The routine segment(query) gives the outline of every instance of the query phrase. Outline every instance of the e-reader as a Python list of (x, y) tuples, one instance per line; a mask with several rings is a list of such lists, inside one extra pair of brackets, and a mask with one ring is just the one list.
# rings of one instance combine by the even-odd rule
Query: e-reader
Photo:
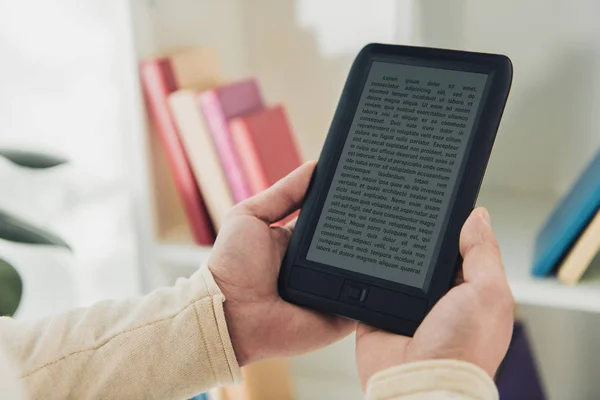
[(459, 252), (459, 237), (462, 226), (474, 207), (512, 82), (512, 63), (503, 55), (395, 45), (371, 44), (362, 49), (352, 65), (281, 267), (278, 286), (281, 297), (292, 303), (362, 321), (373, 326), (406, 335), (412, 335), (432, 307), (451, 287), (461, 260)]

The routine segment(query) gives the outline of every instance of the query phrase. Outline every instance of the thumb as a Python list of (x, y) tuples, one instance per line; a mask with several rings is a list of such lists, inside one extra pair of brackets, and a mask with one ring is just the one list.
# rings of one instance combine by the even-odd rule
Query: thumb
[(465, 282), (471, 282), (479, 280), (505, 278), (503, 270), (501, 256), (498, 243), (491, 226), (489, 213), (485, 208), (480, 207), (473, 210), (471, 214), (463, 226), (460, 237), (460, 252), (463, 258), (463, 274)]
[(266, 190), (249, 199), (239, 204), (241, 212), (254, 216), (270, 224), (279, 221), (290, 214), (294, 211), (300, 208), (303, 201), (316, 165), (316, 161), (310, 161), (305, 163), (283, 178)]

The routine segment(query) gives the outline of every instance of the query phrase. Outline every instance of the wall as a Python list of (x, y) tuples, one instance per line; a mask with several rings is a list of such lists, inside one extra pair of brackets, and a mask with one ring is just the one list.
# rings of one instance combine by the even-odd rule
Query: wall
[(134, 35), (136, 39), (137, 56), (142, 59), (176, 49), (194, 46), (209, 46), (217, 48), (221, 57), (225, 73), (232, 78), (244, 76), (247, 71), (246, 56), (243, 43), (244, 34), (243, 29), (244, 25), (241, 4), (239, 0), (174, 0), (168, 1), (146, 0), (130, 0), (132, 5), (132, 11), (134, 18)]
[(377, 9), (358, 1), (337, 1), (323, 2), (307, 0), (289, 1), (259, 0), (245, 3), (245, 43), (249, 70), (258, 77), (269, 101), (285, 103), (303, 154), (306, 159), (317, 159), (325, 137), (350, 66), (357, 51), (366, 43), (373, 41), (392, 41), (396, 32), (398, 2), (381, 1)]
[[(595, 152), (600, 142), (600, 119), (596, 110), (600, 109), (600, 29), (596, 17), (600, 12), (600, 3), (592, 0), (572, 2), (538, 0), (525, 2), (514, 0), (500, 2), (453, 0), (445, 2), (447, 10), (439, 10), (439, 2), (434, 0), (421, 1), (423, 23), (420, 43), (433, 46), (447, 46), (476, 51), (504, 53), (512, 59), (514, 66), (513, 86), (486, 179), (487, 185), (512, 187), (527, 190), (563, 192), (572, 178)], [(445, 18), (448, 12), (456, 14), (460, 10), (459, 18)], [(455, 29), (458, 20), (463, 29)]]
[[(365, 21), (386, 26), (388, 20), (378, 12), (355, 14), (349, 5), (336, 8), (336, 14), (330, 16), (330, 26), (348, 30), (350, 38), (357, 42), (357, 32), (362, 32), (362, 42), (383, 41), (503, 53), (511, 56), (515, 69), (513, 87), (484, 185), (542, 192), (561, 192), (594, 152), (600, 142), (597, 132), (600, 127), (600, 118), (592, 111), (600, 107), (600, 28), (592, 16), (599, 15), (600, 3), (590, 0), (573, 3), (539, 0), (523, 3), (516, 0), (502, 2), (455, 0), (444, 1), (428, 0), (416, 2), (406, 0), (393, 3), (379, 2), (379, 7), (395, 19), (395, 30), (391, 35), (383, 29), (369, 29)], [(301, 11), (312, 6), (311, 0), (281, 1), (260, 0), (245, 3), (245, 47), (249, 69), (260, 77), (266, 92), (271, 99), (284, 101), (288, 106), (305, 158), (317, 157), (351, 62), (359, 46), (338, 45), (342, 50), (331, 52), (332, 45), (321, 45), (332, 41), (333, 32), (319, 27), (327, 24), (316, 17), (312, 24), (305, 21), (312, 14)], [(328, 14), (329, 3), (321, 3), (313, 14)]]

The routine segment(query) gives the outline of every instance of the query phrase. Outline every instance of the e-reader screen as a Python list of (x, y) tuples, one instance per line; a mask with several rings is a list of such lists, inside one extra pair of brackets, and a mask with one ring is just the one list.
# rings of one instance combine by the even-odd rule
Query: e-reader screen
[(371, 66), (320, 216), (306, 256), (307, 260), (423, 289), (432, 266), (455, 192), (455, 188), (488, 77), (486, 74), (456, 70), (374, 61)]

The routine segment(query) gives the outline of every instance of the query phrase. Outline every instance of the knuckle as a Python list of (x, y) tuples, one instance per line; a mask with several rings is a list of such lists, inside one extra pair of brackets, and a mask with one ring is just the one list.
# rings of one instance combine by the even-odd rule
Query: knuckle
[(498, 241), (494, 238), (496, 237), (492, 237), (492, 238), (486, 241), (488, 247), (494, 252), (499, 255), (500, 253), (500, 247)]
[(251, 213), (252, 209), (251, 205), (249, 205), (247, 201), (243, 201), (234, 205), (227, 213), (227, 217), (236, 216)]
[(483, 253), (484, 251), (488, 257), (500, 260), (500, 254), (501, 254), (499, 245), (497, 241), (493, 238), (492, 239), (488, 239), (482, 240), (482, 241), (479, 247)]
[(498, 268), (500, 268), (502, 263), (502, 259), (500, 249), (496, 241), (482, 241), (467, 248), (464, 256), (467, 257), (476, 259), (480, 262), (493, 263), (497, 264)]
[(221, 229), (218, 231), (223, 231), (225, 227), (231, 224), (238, 219), (245, 216), (253, 215), (253, 210), (251, 205), (244, 203), (246, 202), (242, 202), (236, 204), (228, 210), (224, 217), (223, 221), (221, 225)]
[(487, 265), (496, 269), (502, 269), (502, 262), (498, 248), (491, 245), (480, 246), (477, 252), (481, 260)]

